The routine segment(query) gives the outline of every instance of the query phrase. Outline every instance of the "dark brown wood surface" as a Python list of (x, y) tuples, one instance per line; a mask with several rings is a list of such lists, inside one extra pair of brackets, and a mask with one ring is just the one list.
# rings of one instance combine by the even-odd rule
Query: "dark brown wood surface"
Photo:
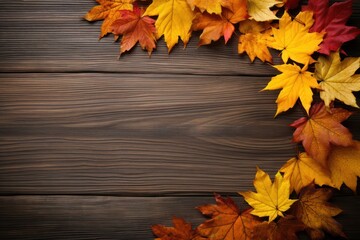
[[(152, 239), (150, 226), (156, 223), (169, 224), (173, 215), (184, 217), (197, 224), (203, 220), (194, 207), (201, 204), (213, 202), (211, 195), (215, 192), (236, 196), (236, 192), (251, 189), (256, 165), (272, 174), (297, 151), (291, 140), (292, 129), (287, 125), (304, 114), (301, 109), (297, 108), (274, 119), (276, 92), (259, 92), (276, 72), (271, 66), (257, 61), (251, 64), (246, 56), (237, 56), (235, 39), (225, 46), (220, 42), (207, 47), (196, 48), (197, 39), (193, 38), (185, 51), (179, 44), (169, 56), (162, 40), (150, 59), (139, 47), (118, 59), (118, 45), (109, 38), (98, 41), (100, 23), (90, 24), (80, 19), (95, 3), (90, 0), (52, 0), (14, 1), (0, 1), (0, 214), (0, 239)], [(345, 189), (332, 200), (345, 211), (338, 219), (344, 226), (344, 230), (350, 239), (358, 239), (360, 232), (358, 226), (360, 198)], [(360, 139), (360, 114), (356, 114), (344, 123), (354, 134), (354, 139)], [(360, 1), (355, 1), (351, 24), (360, 25)], [(349, 55), (359, 55), (359, 39), (346, 45)]]

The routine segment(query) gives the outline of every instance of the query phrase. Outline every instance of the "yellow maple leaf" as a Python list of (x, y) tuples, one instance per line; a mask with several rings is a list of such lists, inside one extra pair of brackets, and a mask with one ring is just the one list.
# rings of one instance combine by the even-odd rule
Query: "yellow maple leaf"
[(257, 21), (266, 21), (276, 19), (278, 19), (274, 13), (270, 10), (270, 8), (277, 4), (283, 3), (281, 2), (283, 1), (271, 0), (247, 0), (248, 4), (248, 12), (249, 14), (252, 18), (253, 19)]
[(312, 99), (313, 94), (311, 88), (320, 88), (315, 78), (313, 77), (311, 72), (306, 71), (308, 66), (306, 64), (302, 69), (295, 64), (284, 64), (282, 65), (274, 65), (275, 68), (282, 72), (282, 73), (272, 78), (268, 85), (262, 90), (274, 90), (282, 88), (280, 92), (276, 101), (277, 105), (277, 111), (275, 116), (282, 112), (286, 111), (294, 106), (298, 98), (300, 98), (300, 101), (308, 114), (313, 98)]
[(87, 21), (93, 21), (104, 20), (101, 27), (101, 31), (100, 38), (104, 37), (104, 36), (110, 32), (111, 32), (111, 26), (115, 20), (117, 20), (119, 16), (120, 16), (118, 11), (121, 10), (132, 10), (133, 8), (133, 4), (134, 0), (97, 0), (97, 2), (101, 5), (98, 5), (92, 8), (84, 17)]
[(319, 49), (319, 44), (323, 41), (323, 37), (324, 33), (316, 33), (318, 32), (308, 33), (309, 29), (313, 23), (312, 16), (313, 14), (310, 12), (300, 12), (293, 21), (286, 11), (279, 21), (279, 28), (273, 28), (274, 40), (269, 42), (269, 47), (282, 51), (282, 59), (286, 64), (289, 58), (299, 63), (306, 64), (312, 64), (315, 60), (310, 56)]
[(179, 36), (184, 43), (185, 46), (187, 44), (191, 35), (191, 30), (192, 21), (194, 17), (194, 13), (191, 9), (186, 0), (154, 0), (148, 7), (144, 14), (144, 15), (155, 16), (157, 15), (158, 17), (155, 24), (157, 31), (157, 38), (159, 38), (163, 35), (169, 51), (170, 52), (174, 45), (178, 43)]
[(267, 46), (267, 42), (272, 32), (270, 26), (269, 22), (257, 22), (253, 20), (246, 20), (241, 22), (238, 30), (242, 33), (239, 38), (238, 47), (238, 53), (241, 54), (246, 52), (252, 63), (257, 56), (261, 61), (266, 62), (264, 61), (272, 62), (272, 56), (269, 51)]
[(330, 176), (330, 172), (326, 169), (325, 169), (314, 160), (310, 157), (305, 153), (300, 153), (298, 157), (292, 158), (285, 164), (282, 167), (279, 171), (284, 173), (284, 179), (288, 180), (290, 181), (290, 185), (291, 193), (294, 189), (298, 194), (302, 188), (308, 185), (313, 182), (318, 185), (322, 186), (323, 185), (333, 186)]
[(193, 11), (195, 8), (196, 7), (202, 12), (206, 11), (211, 14), (213, 13), (218, 15), (221, 14), (223, 5), (226, 0), (187, 0)]
[(332, 181), (334, 182), (335, 187), (339, 189), (343, 183), (355, 192), (356, 192), (357, 182), (357, 177), (360, 176), (360, 141), (354, 141), (354, 146), (347, 147), (343, 147), (339, 146), (334, 147), (329, 156), (328, 163), (331, 174)]
[(268, 174), (267, 174), (259, 168), (257, 168), (254, 184), (257, 193), (249, 191), (247, 192), (239, 192), (244, 198), (247, 203), (255, 209), (250, 213), (252, 214), (261, 217), (269, 216), (269, 222), (273, 221), (278, 215), (283, 217), (283, 213), (290, 208), (290, 206), (297, 200), (289, 199), (290, 191), (290, 184), (289, 180), (284, 179), (279, 171), (275, 176), (274, 184), (272, 183), (270, 178)]
[(352, 91), (360, 91), (360, 74), (353, 75), (358, 69), (360, 65), (360, 59), (358, 56), (357, 58), (351, 57), (346, 58), (341, 62), (340, 56), (340, 52), (332, 52), (329, 57), (320, 56), (315, 66), (315, 75), (316, 79), (320, 81), (320, 85), (323, 91), (320, 92), (320, 96), (324, 101), (326, 106), (329, 107), (331, 102), (336, 99), (341, 101), (348, 105), (355, 107), (359, 107), (356, 102), (356, 98), (352, 93)]

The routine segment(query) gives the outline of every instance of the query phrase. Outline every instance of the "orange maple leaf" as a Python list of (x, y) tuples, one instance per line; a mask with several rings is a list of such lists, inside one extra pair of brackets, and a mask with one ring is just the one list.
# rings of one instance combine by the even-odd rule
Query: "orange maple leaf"
[(152, 228), (153, 233), (157, 236), (156, 240), (205, 240), (203, 237), (199, 236), (195, 230), (193, 230), (191, 224), (186, 222), (185, 220), (181, 218), (173, 217), (173, 223), (174, 227), (168, 227), (161, 225), (153, 225)]
[(250, 214), (252, 209), (245, 210), (241, 213), (239, 209), (233, 200), (229, 197), (226, 199), (222, 198), (221, 196), (216, 194), (215, 198), (217, 205), (206, 205), (198, 207), (201, 213), (207, 216), (211, 217), (211, 219), (206, 221), (200, 225), (197, 229), (199, 233), (203, 236), (213, 240), (220, 240), (224, 239), (229, 240), (251, 240), (254, 226), (255, 226), (261, 222), (259, 218)]
[(142, 49), (146, 49), (150, 55), (153, 50), (156, 46), (155, 42), (156, 40), (155, 34), (156, 30), (154, 25), (155, 21), (151, 18), (146, 16), (142, 17), (144, 10), (137, 7), (135, 7), (133, 11), (125, 10), (121, 10), (119, 18), (115, 21), (113, 23), (111, 27), (112, 32), (116, 35), (123, 35), (121, 42), (120, 53), (127, 51), (134, 47), (138, 40)]
[(110, 28), (112, 24), (119, 16), (119, 10), (130, 10), (134, 9), (132, 3), (136, 0), (95, 0), (101, 5), (98, 5), (92, 8), (84, 17), (87, 21), (93, 21), (104, 20), (102, 25), (101, 27), (101, 31), (100, 38), (104, 37), (104, 36), (110, 32), (112, 32)]
[(246, 19), (248, 15), (247, 14), (247, 0), (232, 0), (228, 1), (222, 11), (221, 15), (211, 14), (206, 12), (202, 13), (197, 13), (193, 21), (192, 29), (196, 31), (199, 30), (204, 30), (200, 36), (199, 45), (204, 45), (209, 44), (213, 41), (217, 41), (220, 37), (224, 36), (225, 44), (231, 37), (235, 29), (234, 24)]
[(353, 144), (352, 135), (349, 130), (342, 125), (340, 123), (348, 118), (353, 113), (341, 108), (331, 108), (328, 112), (323, 102), (322, 103), (314, 104), (310, 110), (309, 117), (304, 117), (297, 120), (290, 125), (296, 129), (293, 135), (293, 142), (302, 142), (307, 154), (315, 160), (319, 162), (323, 167), (327, 168), (327, 160), (329, 153), (331, 144), (343, 146), (349, 146)]
[(304, 231), (306, 227), (304, 224), (292, 216), (287, 216), (283, 218), (282, 218), (277, 222), (276, 223), (273, 221), (269, 223), (268, 222), (264, 222), (260, 224), (255, 227), (254, 232), (253, 240), (265, 240), (263, 239), (270, 240), (298, 240), (298, 238), (296, 234), (298, 232)]
[(302, 190), (299, 196), (299, 200), (292, 205), (290, 212), (299, 220), (305, 224), (308, 228), (306, 229), (312, 239), (322, 239), (324, 236), (323, 230), (326, 231), (335, 236), (339, 236), (346, 237), (341, 229), (341, 225), (331, 217), (339, 214), (343, 211), (332, 204), (326, 202), (331, 198), (332, 194), (332, 190), (328, 188), (320, 188), (316, 189), (313, 183), (304, 188)]

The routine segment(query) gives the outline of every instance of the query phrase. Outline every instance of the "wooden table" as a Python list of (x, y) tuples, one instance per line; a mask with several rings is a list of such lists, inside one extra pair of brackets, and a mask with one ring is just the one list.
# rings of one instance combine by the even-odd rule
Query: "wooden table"
[[(175, 215), (199, 224), (204, 218), (193, 207), (206, 203), (213, 203), (212, 192), (234, 196), (241, 205), (245, 205), (235, 192), (251, 189), (256, 165), (273, 175), (285, 161), (294, 156), (295, 145), (290, 142), (293, 129), (287, 125), (304, 114), (297, 108), (274, 119), (276, 92), (259, 92), (277, 71), (270, 66), (257, 61), (252, 65), (247, 56), (238, 56), (235, 38), (226, 46), (221, 42), (197, 49), (197, 37), (193, 38), (185, 50), (178, 44), (169, 56), (162, 40), (150, 59), (139, 47), (118, 59), (118, 46), (111, 37), (98, 41), (100, 23), (90, 24), (81, 18), (96, 2), (89, 0), (5, 0), (0, 2), (0, 183), (0, 239), (152, 239), (151, 224), (171, 225), (171, 217)], [(344, 213), (336, 219), (344, 225), (344, 230), (350, 239), (359, 239), (360, 198), (346, 189), (334, 196), (333, 202), (344, 208)], [(344, 123), (353, 131), (355, 139), (360, 139), (359, 113)], [(356, 1), (351, 24), (360, 25), (360, 3)], [(346, 45), (350, 55), (360, 55), (358, 40)], [(281, 63), (278, 57), (274, 63)]]

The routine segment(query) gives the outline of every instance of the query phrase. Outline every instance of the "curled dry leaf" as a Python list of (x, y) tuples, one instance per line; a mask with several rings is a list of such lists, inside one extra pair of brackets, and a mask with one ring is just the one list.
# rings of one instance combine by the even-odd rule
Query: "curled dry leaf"
[(250, 213), (260, 217), (265, 217), (269, 216), (269, 222), (273, 221), (278, 216), (285, 216), (282, 214), (290, 208), (290, 206), (297, 200), (289, 199), (290, 193), (290, 184), (289, 180), (285, 180), (279, 172), (275, 175), (274, 183), (272, 183), (270, 178), (268, 174), (267, 174), (258, 167), (255, 178), (254, 185), (257, 192), (255, 193), (250, 191), (246, 192), (242, 192), (238, 193), (241, 194), (249, 205), (255, 209)]
[(316, 161), (314, 160), (305, 153), (300, 153), (298, 157), (292, 158), (285, 164), (282, 167), (279, 171), (284, 173), (284, 179), (288, 179), (290, 181), (291, 191), (295, 190), (298, 194), (302, 188), (314, 182), (318, 185), (322, 186), (323, 185), (333, 186), (330, 176), (330, 171), (322, 166)]
[(340, 224), (332, 218), (342, 212), (342, 210), (327, 202), (331, 198), (332, 194), (332, 190), (327, 188), (321, 188), (317, 189), (311, 184), (304, 188), (301, 192), (299, 196), (299, 200), (291, 207), (291, 213), (308, 227), (307, 231), (308, 231), (312, 239), (321, 239), (324, 235), (323, 231), (329, 232), (331, 234), (335, 236), (339, 236), (346, 237), (340, 228), (342, 228)]
[(348, 146), (352, 145), (352, 135), (349, 130), (342, 125), (340, 123), (347, 119), (352, 113), (342, 108), (332, 108), (328, 112), (323, 102), (322, 103), (314, 104), (310, 111), (309, 117), (304, 117), (297, 120), (290, 125), (296, 129), (293, 135), (293, 142), (302, 142), (307, 154), (315, 160), (325, 168), (328, 168), (327, 160), (330, 150), (331, 145)]
[(119, 18), (115, 21), (113, 23), (111, 27), (112, 32), (116, 35), (123, 35), (121, 42), (120, 53), (127, 51), (134, 47), (137, 42), (139, 42), (141, 47), (147, 50), (150, 55), (153, 50), (156, 46), (155, 39), (156, 41), (155, 34), (156, 30), (154, 24), (155, 20), (151, 18), (146, 16), (142, 17), (143, 10), (137, 7), (135, 7), (133, 11), (125, 10), (121, 10)]
[(251, 209), (246, 210), (241, 212), (235, 203), (230, 197), (226, 199), (221, 197), (220, 195), (215, 195), (216, 205), (205, 205), (198, 207), (201, 213), (207, 216), (211, 217), (211, 219), (206, 221), (200, 225), (197, 229), (200, 234), (208, 239), (215, 240), (252, 240), (253, 232), (254, 227), (261, 222), (260, 219), (250, 214)]
[(355, 58), (349, 57), (341, 61), (339, 52), (332, 52), (329, 57), (324, 56), (320, 56), (315, 66), (315, 75), (316, 79), (320, 81), (320, 85), (323, 91), (320, 92), (320, 96), (324, 101), (326, 106), (329, 107), (331, 102), (337, 99), (343, 102), (348, 105), (355, 107), (358, 107), (355, 96), (353, 95), (352, 91), (360, 91), (360, 74), (354, 74), (359, 69), (360, 63), (360, 57)]
[(133, 5), (132, 3), (136, 0), (97, 0), (97, 2), (101, 5), (98, 5), (92, 8), (84, 17), (87, 21), (93, 21), (104, 20), (102, 25), (101, 27), (101, 31), (100, 38), (104, 37), (107, 34), (111, 32), (111, 26), (115, 20), (119, 17), (120, 13), (117, 11), (122, 10), (131, 10), (133, 9)]
[(191, 224), (186, 222), (185, 220), (181, 218), (173, 217), (173, 223), (174, 227), (168, 227), (161, 225), (154, 225), (152, 226), (152, 230), (155, 236), (157, 236), (158, 237), (154, 240), (205, 240), (205, 239), (198, 235), (196, 231), (192, 229), (192, 228)]
[(339, 189), (343, 183), (355, 192), (356, 192), (357, 182), (357, 177), (360, 177), (360, 141), (354, 141), (354, 145), (347, 147), (342, 147), (338, 146), (333, 148), (329, 156), (329, 168), (331, 172), (331, 178), (334, 183), (335, 187)]

